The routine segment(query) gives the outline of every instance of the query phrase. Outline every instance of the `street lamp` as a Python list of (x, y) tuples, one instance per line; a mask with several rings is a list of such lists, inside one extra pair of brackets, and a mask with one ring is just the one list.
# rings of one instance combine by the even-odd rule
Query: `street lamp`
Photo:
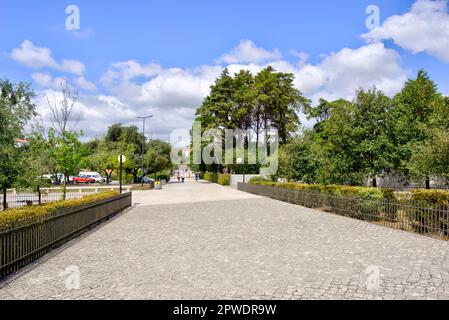
[(144, 146), (146, 141), (145, 134), (145, 127), (146, 119), (152, 118), (155, 116), (153, 115), (148, 115), (150, 116), (137, 117), (137, 118), (142, 120), (143, 124), (143, 132), (142, 130), (144, 141), (142, 144), (141, 156), (142, 158), (142, 176), (141, 178), (142, 188), (144, 184), (143, 178), (144, 176)]
[(126, 157), (124, 155), (120, 155), (118, 158), (118, 160), (120, 164), (119, 182), (119, 186), (120, 194), (122, 193), (122, 178), (123, 164), (126, 160)]
[(242, 158), (237, 158), (237, 164), (242, 165), (243, 163), (242, 169), (243, 167), (243, 183), (245, 183), (245, 169), (244, 162)]

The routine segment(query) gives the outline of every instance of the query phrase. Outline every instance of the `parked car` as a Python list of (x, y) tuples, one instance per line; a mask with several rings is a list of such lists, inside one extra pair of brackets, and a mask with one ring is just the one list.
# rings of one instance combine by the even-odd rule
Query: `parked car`
[(64, 178), (65, 178), (64, 174), (58, 173), (57, 175), (53, 174), (45, 174), (41, 176), (41, 178), (47, 180), (51, 182), (51, 184), (56, 185), (57, 185), (64, 182)]
[(94, 179), (96, 183), (101, 183), (105, 182), (104, 178), (97, 172), (81, 172), (80, 171), (79, 176), (86, 176), (86, 177)]
[(78, 184), (82, 183), (86, 184), (90, 183), (94, 183), (97, 181), (94, 178), (88, 177), (84, 175), (79, 175), (81, 176), (74, 177), (72, 181), (74, 184)]
[(147, 177), (143, 177), (143, 183), (146, 184), (151, 184), (155, 183), (155, 180)]

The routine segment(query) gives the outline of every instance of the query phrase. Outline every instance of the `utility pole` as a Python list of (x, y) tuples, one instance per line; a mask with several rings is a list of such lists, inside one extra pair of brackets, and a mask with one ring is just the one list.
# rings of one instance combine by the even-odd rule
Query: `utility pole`
[(146, 140), (145, 135), (145, 127), (146, 119), (149, 119), (154, 117), (154, 115), (148, 115), (150, 116), (137, 117), (137, 118), (142, 120), (143, 124), (143, 132), (142, 130), (144, 140), (142, 144), (141, 156), (142, 166), (141, 171), (142, 169), (142, 175), (141, 180), (142, 188), (144, 184), (143, 178), (144, 176), (144, 149)]

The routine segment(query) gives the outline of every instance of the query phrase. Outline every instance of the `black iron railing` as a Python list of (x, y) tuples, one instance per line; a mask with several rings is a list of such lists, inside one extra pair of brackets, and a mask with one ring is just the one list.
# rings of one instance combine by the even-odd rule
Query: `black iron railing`
[(412, 201), (408, 200), (401, 201), (385, 199), (381, 200), (353, 197), (338, 196), (326, 193), (314, 192), (299, 190), (293, 190), (280, 187), (267, 186), (238, 183), (239, 190), (306, 207), (313, 208), (349, 217), (372, 222), (384, 226), (407, 231), (414, 232), (444, 239), (449, 241), (449, 206), (445, 205), (441, 205), (430, 208), (422, 206)]
[(0, 231), (0, 278), (12, 273), (42, 256), (48, 252), (87, 230), (89, 228), (108, 219), (119, 212), (130, 206), (132, 202), (132, 193), (128, 193), (109, 198), (98, 200), (91, 203), (85, 204), (79, 206), (66, 208), (59, 211), (55, 214), (42, 220), (8, 230)]
[[(63, 192), (44, 192), (39, 195), (38, 193), (34, 192), (8, 192), (6, 198), (7, 208), (15, 208), (25, 206), (35, 205), (58, 201), (62, 200)], [(93, 189), (92, 191), (82, 192), (67, 192), (65, 197), (67, 200), (72, 199), (79, 199), (88, 195), (96, 193)], [(0, 196), (0, 211), (2, 211), (4, 207), (3, 202), (3, 196)]]

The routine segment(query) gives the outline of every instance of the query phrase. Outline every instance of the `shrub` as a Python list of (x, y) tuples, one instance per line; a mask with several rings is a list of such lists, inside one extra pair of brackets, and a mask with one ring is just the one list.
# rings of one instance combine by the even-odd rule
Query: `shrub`
[(101, 192), (96, 194), (86, 196), (80, 199), (67, 200), (48, 203), (42, 205), (30, 206), (8, 209), (0, 214), (0, 230), (10, 229), (22, 225), (44, 220), (46, 218), (56, 214), (62, 209), (89, 203), (97, 200), (106, 199), (118, 195), (119, 193), (115, 191), (109, 191), (105, 192)]
[(218, 174), (216, 173), (206, 172), (205, 174), (204, 172), (203, 179), (213, 183), (217, 183), (218, 179)]
[(230, 184), (230, 175), (228, 174), (219, 174), (217, 179), (217, 183), (224, 186), (229, 186)]
[(258, 177), (254, 177), (249, 180), (250, 185), (251, 184), (255, 184), (259, 182), (266, 181), (272, 181), (266, 178), (261, 176), (256, 176)]
[[(418, 232), (423, 233), (431, 232), (432, 230), (429, 226), (443, 230), (444, 235), (448, 235), (449, 223), (448, 218), (446, 213), (449, 208), (449, 192), (440, 190), (422, 190), (413, 190), (411, 198), (414, 203), (413, 210), (410, 211), (410, 217), (412, 221), (414, 229)], [(428, 209), (420, 209), (419, 207), (430, 208)]]
[[(317, 193), (337, 197), (321, 197), (321, 207), (330, 207), (338, 213), (346, 215), (357, 215), (359, 218), (367, 220), (377, 220), (384, 211), (386, 218), (394, 219), (396, 215), (396, 206), (390, 205), (390, 201), (395, 200), (395, 195), (393, 190), (389, 189), (382, 189), (367, 187), (346, 186), (338, 185), (302, 184), (304, 183), (286, 183), (272, 182), (260, 179), (251, 180), (250, 183), (264, 186), (268, 186), (284, 188), (292, 190), (299, 190), (311, 193)], [(314, 197), (304, 195), (305, 202), (309, 203), (313, 202)]]
[(168, 175), (158, 175), (157, 178), (158, 181), (164, 180), (168, 182), (170, 181), (170, 176)]

